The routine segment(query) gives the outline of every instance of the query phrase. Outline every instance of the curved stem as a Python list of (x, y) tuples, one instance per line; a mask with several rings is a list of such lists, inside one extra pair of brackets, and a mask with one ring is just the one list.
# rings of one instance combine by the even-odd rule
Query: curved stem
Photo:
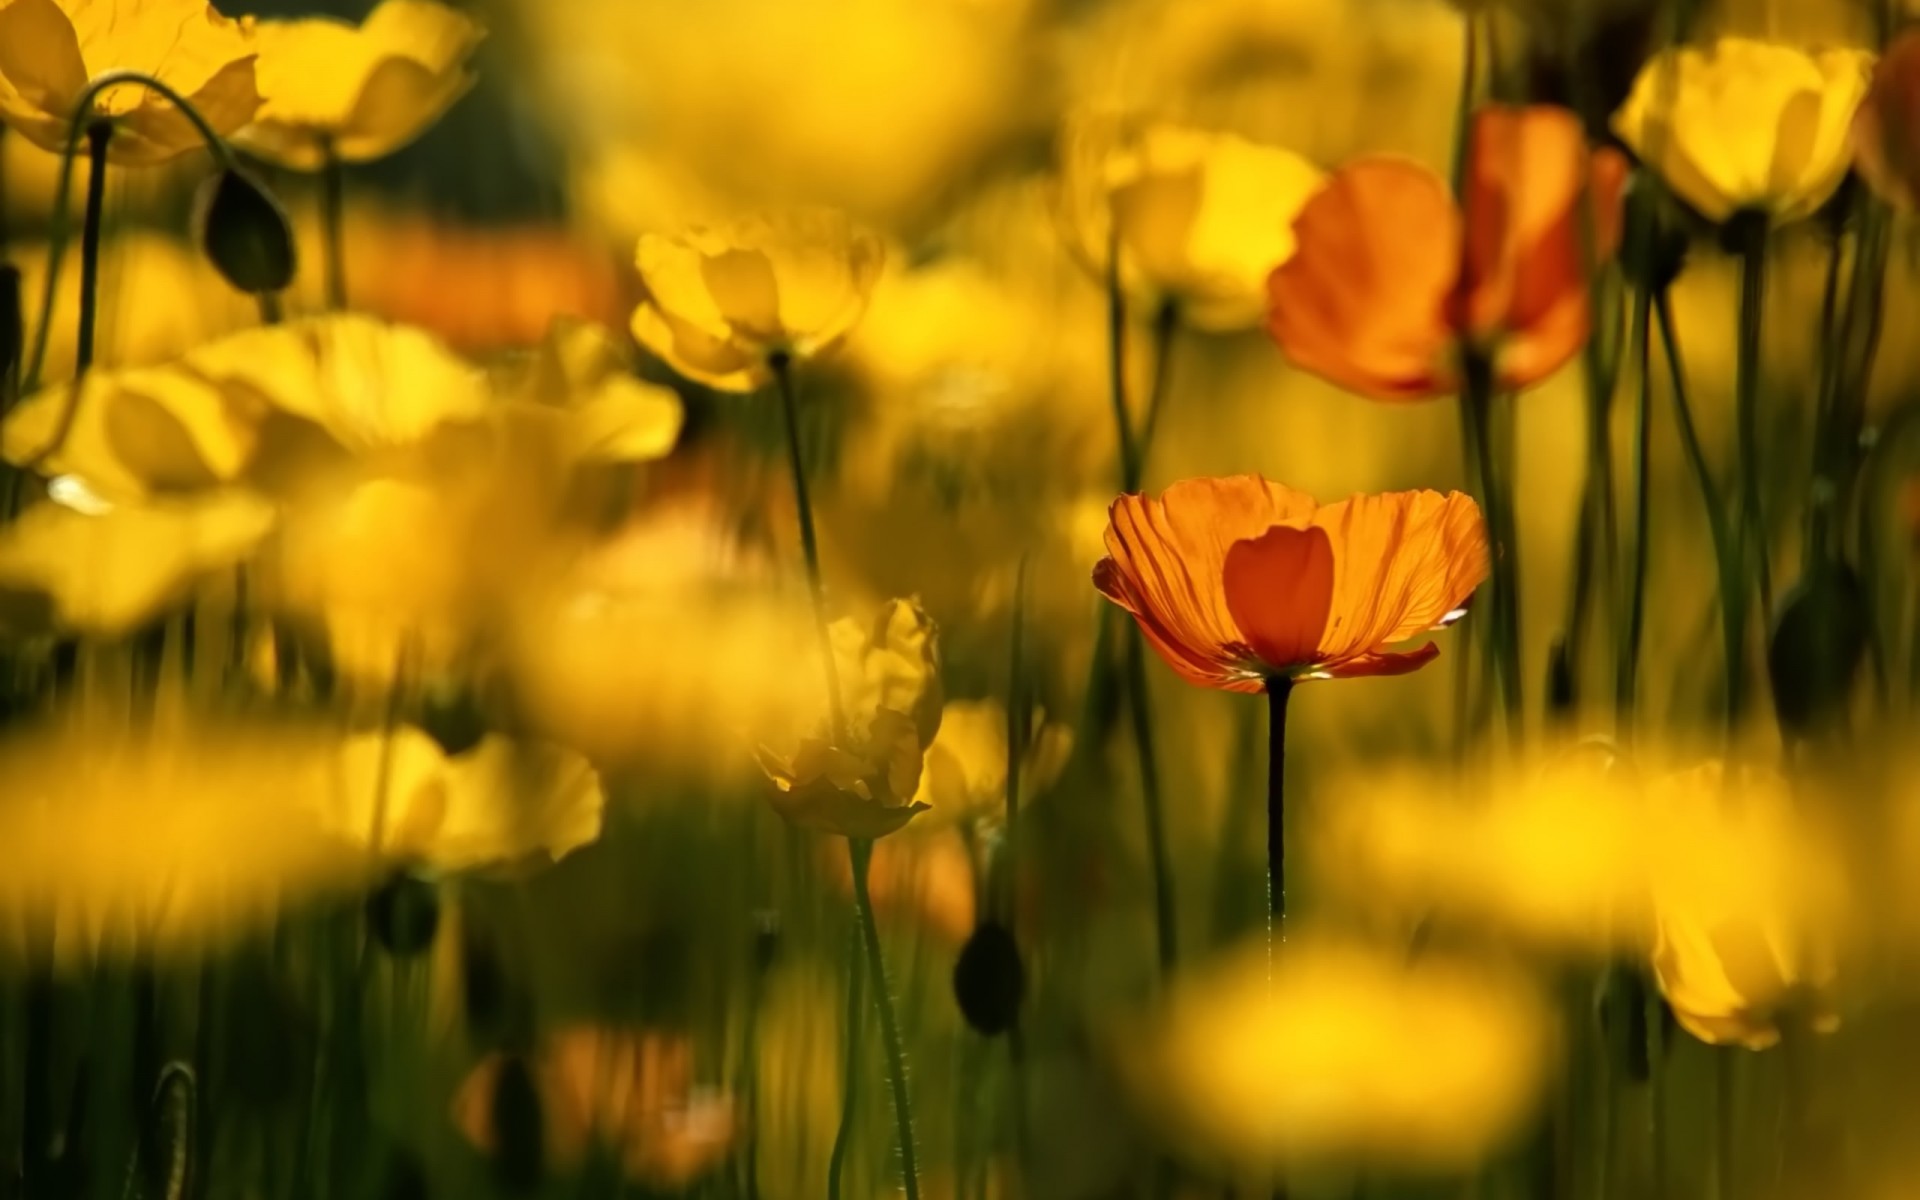
[[(115, 70), (98, 75), (80, 95), (70, 118), (65, 143), (69, 148), (77, 145), (83, 131), (95, 117), (93, 106), (97, 96), (116, 86), (141, 86), (160, 95), (182, 111), (199, 132), (219, 168), (232, 166), (232, 152), (194, 105), (174, 89), (153, 76), (130, 70)], [(51, 318), (66, 239), (66, 216), (71, 188), (74, 155), (63, 155), (48, 241), (48, 262), (33, 350), (22, 388), (23, 396), (38, 388), (45, 359)]]
[(1644, 631), (1646, 585), (1648, 570), (1650, 523), (1650, 473), (1651, 357), (1650, 353), (1651, 295), (1643, 288), (1635, 296), (1632, 337), (1639, 378), (1632, 465), (1634, 497), (1633, 555), (1627, 593), (1624, 631), (1619, 646), (1615, 701), (1616, 735), (1625, 741), (1632, 738), (1632, 718), (1636, 700), (1637, 676)]
[(769, 365), (775, 379), (783, 410), (790, 470), (808, 585), (822, 657), (834, 746), (844, 746), (847, 731), (831, 637), (813, 513), (801, 446), (796, 393), (790, 358), (784, 352), (770, 356)]
[(859, 1032), (861, 1028), (864, 936), (862, 925), (857, 916), (851, 930), (847, 979), (847, 1003), (843, 1029), (844, 1045), (843, 1090), (841, 1116), (828, 1163), (827, 1200), (840, 1200), (845, 1160), (851, 1141), (855, 1120), (859, 1075)]
[(1691, 413), (1669, 295), (1663, 290), (1653, 297), (1664, 352), (1669, 366), (1674, 413), (1684, 451), (1702, 497), (1716, 559), (1721, 604), (1726, 678), (1726, 719), (1729, 736), (1736, 722), (1744, 687), (1743, 612), (1745, 594), (1744, 577), (1735, 558), (1732, 537), (1722, 496), (1713, 478)]
[(902, 1173), (904, 1194), (908, 1200), (918, 1200), (919, 1194), (910, 1097), (907, 1085), (905, 1056), (885, 970), (881, 947), (868, 889), (868, 878), (872, 849), (871, 841), (849, 838), (848, 842), (857, 915), (866, 951), (866, 970), (872, 978), (879, 1013), (889, 1085), (891, 1090)]
[(325, 278), (326, 302), (329, 310), (338, 311), (347, 308), (347, 292), (344, 245), (344, 169), (329, 137), (322, 143), (323, 163), (321, 172), (322, 198), (322, 216), (325, 245), (326, 274)]
[(93, 362), (97, 323), (100, 246), (104, 213), (107, 152), (113, 129), (109, 121), (94, 121), (86, 129), (89, 169), (81, 248), (80, 306), (76, 339), (76, 380), (84, 375)]

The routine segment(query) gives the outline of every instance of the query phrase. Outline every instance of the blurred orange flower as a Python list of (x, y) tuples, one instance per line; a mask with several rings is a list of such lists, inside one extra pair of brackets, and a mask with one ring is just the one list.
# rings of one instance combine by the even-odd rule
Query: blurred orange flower
[(1408, 673), (1438, 655), (1433, 643), (1402, 653), (1387, 647), (1449, 622), (1489, 571), (1485, 532), (1476, 503), (1464, 494), (1426, 491), (1360, 495), (1322, 507), (1306, 494), (1254, 475), (1183, 480), (1157, 498), (1123, 494), (1110, 508), (1106, 542), (1109, 555), (1094, 568), (1094, 584), (1104, 595), (1132, 613), (1149, 643), (1176, 672), (1196, 685), (1257, 694), (1272, 677), (1307, 679)]
[(1579, 120), (1572, 112), (1551, 106), (1490, 106), (1475, 113), (1463, 211), (1439, 176), (1417, 162), (1388, 156), (1366, 156), (1343, 165), (1295, 221), (1296, 252), (1269, 280), (1269, 332), (1294, 363), (1356, 393), (1380, 400), (1422, 400), (1454, 392), (1460, 380), (1458, 347), (1463, 341), (1489, 358), (1498, 384), (1513, 389), (1537, 383), (1566, 363), (1581, 347), (1589, 330), (1587, 283), (1582, 266), (1581, 206), (1590, 181), (1599, 259), (1616, 246), (1627, 161), (1611, 148), (1589, 153)]
[(1891, 40), (1874, 69), (1865, 98), (1855, 113), (1850, 131), (1855, 168), (1864, 182), (1885, 201), (1909, 213), (1920, 208), (1920, 27), (1909, 27)]

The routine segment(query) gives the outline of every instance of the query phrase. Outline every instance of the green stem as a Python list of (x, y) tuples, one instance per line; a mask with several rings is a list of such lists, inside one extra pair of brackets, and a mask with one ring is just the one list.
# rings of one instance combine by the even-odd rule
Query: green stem
[(344, 240), (344, 168), (330, 138), (323, 139), (321, 176), (323, 233), (325, 242), (325, 291), (327, 307), (335, 312), (347, 308), (347, 291)]
[(1626, 616), (1616, 672), (1615, 721), (1617, 738), (1632, 740), (1638, 671), (1644, 632), (1646, 588), (1649, 560), (1650, 525), (1651, 373), (1651, 295), (1643, 288), (1637, 292), (1634, 305), (1632, 336), (1639, 383), (1635, 412), (1635, 434), (1632, 463), (1634, 503), (1633, 554), (1626, 601)]
[(1741, 519), (1737, 528), (1737, 544), (1742, 572), (1758, 581), (1762, 621), (1771, 626), (1773, 601), (1769, 542), (1761, 501), (1758, 415), (1767, 233), (1765, 220), (1753, 215), (1744, 231), (1740, 248), (1741, 295), (1736, 364), (1736, 431), (1738, 440)]
[(867, 973), (872, 977), (879, 1014), (889, 1085), (891, 1090), (904, 1193), (908, 1200), (919, 1200), (911, 1103), (907, 1084), (905, 1055), (885, 971), (880, 941), (868, 890), (868, 878), (872, 849), (871, 841), (849, 838), (848, 844), (858, 920), (865, 945)]
[(1025, 664), (1024, 634), (1028, 560), (1023, 554), (1017, 567), (1010, 636), (1006, 739), (1007, 743), (1005, 821), (1000, 854), (1001, 885), (993, 890), (988, 904), (999, 903), (1003, 922), (1010, 933), (1014, 930), (1017, 893), (1015, 846), (1017, 820), (1021, 802), (1021, 774), (1031, 732), (1032, 709)]
[(1139, 765), (1148, 850), (1153, 881), (1158, 954), (1163, 976), (1170, 976), (1177, 960), (1177, 920), (1170, 852), (1168, 848), (1146, 672), (1144, 638), (1132, 629), (1126, 639), (1127, 676), (1126, 685)]
[(1736, 1049), (1716, 1046), (1713, 1050), (1713, 1081), (1715, 1124), (1715, 1159), (1714, 1164), (1715, 1196), (1720, 1200), (1732, 1200), (1736, 1193), (1733, 1183), (1738, 1151), (1736, 1115), (1735, 1058)]
[(1123, 490), (1132, 490), (1141, 478), (1140, 455), (1134, 439), (1132, 417), (1127, 404), (1126, 370), (1127, 366), (1127, 305), (1120, 275), (1118, 226), (1110, 232), (1107, 264), (1108, 336), (1110, 393)]
[(1510, 739), (1518, 739), (1523, 732), (1524, 702), (1522, 687), (1516, 533), (1494, 458), (1490, 427), (1494, 386), (1489, 363), (1481, 355), (1468, 353), (1461, 397), (1470, 466), (1477, 464), (1489, 537), (1493, 585), (1494, 660), (1498, 671)]
[(851, 931), (847, 977), (847, 1002), (843, 1033), (843, 1091), (840, 1121), (829, 1159), (827, 1182), (827, 1200), (841, 1200), (844, 1167), (855, 1124), (859, 1075), (859, 1033), (861, 1029), (864, 937), (862, 924), (857, 915)]
[(80, 305), (76, 341), (76, 379), (85, 374), (93, 362), (97, 326), (99, 270), (107, 168), (107, 150), (113, 131), (111, 122), (97, 119), (86, 128), (89, 168), (81, 247)]
[(1275, 938), (1283, 945), (1286, 940), (1287, 900), (1285, 862), (1284, 742), (1288, 704), (1293, 682), (1284, 676), (1267, 680), (1266, 689), (1269, 705), (1267, 784), (1267, 882), (1269, 915), (1268, 934), (1269, 962)]
[(1153, 368), (1147, 406), (1140, 433), (1135, 445), (1135, 474), (1122, 490), (1130, 492), (1138, 491), (1144, 482), (1144, 472), (1169, 390), (1173, 346), (1179, 323), (1179, 310), (1173, 301), (1165, 301), (1156, 311), (1153, 327)]
[(1669, 295), (1663, 291), (1653, 298), (1664, 352), (1669, 366), (1674, 413), (1682, 446), (1700, 492), (1715, 553), (1721, 602), (1726, 684), (1726, 727), (1730, 738), (1743, 704), (1745, 670), (1743, 633), (1745, 590), (1743, 573), (1739, 570), (1724, 502), (1707, 461), (1691, 411)]
[(769, 365), (775, 379), (783, 411), (790, 471), (808, 585), (822, 657), (834, 746), (845, 746), (847, 729), (831, 636), (813, 512), (801, 445), (796, 390), (790, 357), (783, 351), (769, 356)]

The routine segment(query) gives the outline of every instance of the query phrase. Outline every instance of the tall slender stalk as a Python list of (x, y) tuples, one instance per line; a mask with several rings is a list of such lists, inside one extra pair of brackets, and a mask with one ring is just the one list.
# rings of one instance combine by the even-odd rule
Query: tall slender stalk
[(1762, 621), (1771, 625), (1773, 602), (1769, 539), (1761, 501), (1760, 474), (1762, 465), (1759, 442), (1759, 379), (1764, 302), (1767, 225), (1758, 214), (1741, 216), (1739, 257), (1741, 290), (1736, 361), (1736, 429), (1739, 470), (1741, 517), (1737, 527), (1737, 544), (1743, 577), (1758, 582)]
[(1284, 744), (1288, 705), (1293, 681), (1282, 676), (1267, 680), (1266, 691), (1269, 705), (1267, 787), (1267, 874), (1269, 921), (1268, 932), (1269, 966), (1274, 940), (1285, 943), (1287, 907), (1285, 856)]
[(848, 842), (857, 915), (865, 947), (866, 970), (872, 979), (878, 1008), (895, 1118), (904, 1194), (908, 1200), (918, 1200), (919, 1193), (910, 1097), (906, 1083), (904, 1051), (883, 960), (880, 942), (868, 889), (868, 878), (872, 849), (870, 840), (849, 838)]
[(322, 143), (323, 160), (321, 173), (323, 235), (325, 242), (325, 291), (327, 307), (336, 311), (345, 309), (348, 303), (344, 243), (344, 167), (330, 138)]
[(783, 352), (777, 352), (768, 358), (782, 406), (791, 478), (806, 575), (822, 658), (833, 738), (836, 745), (844, 745), (846, 726), (841, 690), (832, 646), (825, 591), (819, 556), (816, 529), (801, 444), (796, 390), (790, 357)]
[(1516, 536), (1511, 513), (1493, 451), (1491, 432), (1491, 410), (1494, 387), (1490, 364), (1480, 355), (1468, 353), (1461, 397), (1464, 431), (1470, 467), (1477, 469), (1485, 518), (1489, 534), (1493, 590), (1491, 642), (1510, 739), (1518, 739), (1524, 730), (1524, 697), (1521, 676), (1521, 655)]
[(1636, 291), (1633, 316), (1632, 338), (1639, 385), (1636, 403), (1632, 469), (1634, 505), (1633, 551), (1627, 589), (1623, 630), (1619, 643), (1615, 703), (1616, 736), (1624, 741), (1632, 738), (1639, 663), (1644, 630), (1650, 532), (1651, 366), (1651, 294), (1645, 287)]
[(855, 1123), (859, 1075), (859, 1032), (861, 1028), (864, 936), (862, 924), (857, 915), (851, 928), (844, 1026), (842, 1101), (840, 1120), (829, 1158), (827, 1178), (827, 1200), (841, 1200), (844, 1167)]
[(93, 362), (97, 327), (99, 270), (107, 165), (107, 151), (113, 131), (111, 121), (94, 120), (86, 128), (89, 168), (81, 246), (80, 304), (76, 341), (76, 377), (84, 375)]

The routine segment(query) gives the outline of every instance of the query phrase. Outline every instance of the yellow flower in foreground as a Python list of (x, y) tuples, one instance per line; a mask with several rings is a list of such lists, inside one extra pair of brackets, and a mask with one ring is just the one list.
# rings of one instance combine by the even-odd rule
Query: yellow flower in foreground
[(684, 422), (684, 407), (676, 392), (638, 379), (627, 349), (601, 327), (585, 321), (563, 318), (554, 321), (546, 339), (504, 390), (510, 399), (521, 403), (521, 416), (528, 420), (561, 422), (561, 450), (570, 460), (582, 462), (644, 462), (662, 458), (672, 451)]
[[(115, 70), (134, 70), (153, 75), (189, 100), (219, 135), (228, 135), (251, 120), (259, 105), (250, 22), (226, 19), (204, 0), (9, 0), (0, 6), (0, 119), (43, 148), (64, 153), (70, 119), (90, 81)], [(114, 131), (107, 153), (111, 162), (132, 165), (157, 164), (204, 145), (191, 121), (169, 101), (141, 86), (116, 86), (103, 92), (93, 100), (91, 118), (111, 120)]]
[(797, 750), (787, 755), (763, 746), (758, 760), (777, 788), (772, 801), (777, 812), (794, 825), (855, 838), (876, 838), (897, 830), (929, 806), (917, 799), (926, 747), (937, 737), (942, 711), (937, 632), (931, 619), (912, 601), (890, 601), (870, 625), (843, 617), (831, 630), (844, 716), (843, 744), (836, 744), (831, 734), (800, 737)]
[(482, 376), (425, 333), (359, 316), (341, 315), (251, 329), (202, 345), (173, 362), (152, 367), (89, 371), (76, 398), (70, 385), (54, 385), (21, 401), (0, 428), (0, 447), (9, 461), (51, 475), (73, 475), (110, 500), (140, 499), (156, 493), (285, 474), (343, 454), (364, 455), (415, 445), (444, 424), (476, 420), (489, 409)]
[[(726, 1093), (704, 1093), (694, 1086), (693, 1048), (686, 1036), (653, 1031), (634, 1033), (588, 1027), (571, 1027), (551, 1035), (533, 1065), (533, 1078), (541, 1103), (545, 1149), (563, 1163), (576, 1164), (594, 1145), (612, 1150), (626, 1178), (675, 1191), (707, 1174), (729, 1154), (740, 1131), (733, 1101)], [(453, 1120), (470, 1142), (487, 1150), (497, 1147), (493, 1101), (506, 1060), (495, 1054), (479, 1063), (461, 1086), (453, 1101)]]
[(1856, 109), (1866, 93), (1873, 56), (1861, 50), (1835, 49), (1813, 52), (1786, 45), (1729, 37), (1705, 48), (1687, 47), (1662, 52), (1644, 66), (1626, 102), (1613, 117), (1614, 130), (1680, 197), (1709, 219), (1720, 223), (1742, 210), (1757, 210), (1779, 223), (1808, 217), (1835, 193), (1850, 166), (1849, 136)]
[(39, 504), (0, 530), (0, 619), (19, 632), (35, 631), (43, 621), (63, 630), (101, 636), (124, 634), (153, 619), (167, 606), (184, 598), (196, 581), (249, 557), (275, 526), (275, 513), (269, 504), (244, 492), (227, 491), (133, 507), (106, 506), (105, 511), (82, 511), (57, 503)]
[(475, 77), (465, 64), (486, 32), (468, 16), (434, 0), (383, 0), (358, 28), (329, 18), (261, 22), (257, 28), (259, 89), (263, 100), (254, 120), (234, 139), (248, 150), (282, 166), (302, 170), (319, 170), (330, 152), (340, 161), (359, 162), (381, 158), (415, 139), (472, 86)]
[(268, 924), (286, 903), (361, 883), (368, 863), (364, 847), (335, 836), (318, 819), (317, 766), (325, 756), (326, 739), (316, 730), (169, 718), (136, 733), (106, 716), (84, 712), (0, 739), (0, 767), (9, 783), (0, 799), (0, 841), (7, 863), (0, 875), (0, 925), (10, 941), (24, 929), (53, 935), (56, 955), (64, 964), (82, 961), (94, 953), (188, 954)]
[[(555, 747), (490, 736), (465, 753), (449, 757), (431, 737), (407, 725), (394, 730), (391, 742), (377, 729), (348, 738), (330, 767), (326, 824), (341, 837), (377, 847), (385, 859), (449, 872), (553, 862), (599, 838), (605, 799), (599, 778), (582, 757)], [(379, 808), (383, 763), (386, 771), (384, 810)]]
[[(942, 821), (996, 821), (1004, 817), (1008, 774), (1007, 716), (1002, 705), (994, 701), (962, 701), (945, 705), (938, 735), (926, 752), (924, 769), (916, 797), (938, 812)], [(1046, 723), (1044, 713), (1038, 713), (1021, 767), (1020, 786), (1023, 802), (1046, 791), (1064, 768), (1073, 744), (1072, 731), (1062, 725)]]
[(1181, 1150), (1248, 1171), (1355, 1156), (1444, 1169), (1469, 1168), (1502, 1147), (1533, 1113), (1554, 1054), (1555, 1027), (1541, 996), (1525, 979), (1486, 964), (1310, 937), (1292, 939), (1279, 953), (1251, 947), (1176, 983), (1162, 1011), (1140, 1028), (1129, 1028), (1112, 1044), (1123, 1082), (1150, 1122)]
[(1063, 134), (1061, 201), (1069, 243), (1098, 280), (1105, 281), (1112, 247), (1117, 241), (1123, 286), (1156, 302), (1177, 303), (1188, 322), (1209, 329), (1235, 329), (1255, 326), (1265, 314), (1267, 278), (1294, 253), (1293, 218), (1326, 178), (1316, 166), (1290, 151), (1249, 142), (1236, 136), (1159, 123), (1131, 132), (1116, 114), (1089, 113), (1070, 121)]
[(713, 226), (694, 226), (675, 234), (647, 234), (640, 239), (636, 259), (644, 295), (631, 320), (637, 341), (683, 376), (723, 391), (750, 392), (770, 380), (769, 355), (780, 354), (809, 359), (839, 342), (859, 319), (885, 259), (880, 240), (837, 212), (803, 209)]
[[(1656, 924), (1651, 958), (1656, 980), (1680, 1024), (1703, 1041), (1760, 1049), (1778, 1042), (1785, 1024), (1828, 1033), (1840, 1023), (1826, 993), (1835, 980), (1834, 942), (1828, 922), (1812, 921), (1800, 897), (1807, 886), (1819, 886), (1823, 860), (1795, 817), (1786, 780), (1751, 769), (1736, 779), (1731, 793), (1723, 787), (1724, 766), (1716, 761), (1656, 782), (1650, 790), (1654, 812), (1679, 836), (1661, 837), (1653, 843), (1656, 855), (1686, 843), (1683, 831), (1694, 830), (1718, 852), (1687, 854), (1656, 863), (1653, 894)], [(1799, 889), (1773, 886), (1798, 874), (1815, 876)]]

